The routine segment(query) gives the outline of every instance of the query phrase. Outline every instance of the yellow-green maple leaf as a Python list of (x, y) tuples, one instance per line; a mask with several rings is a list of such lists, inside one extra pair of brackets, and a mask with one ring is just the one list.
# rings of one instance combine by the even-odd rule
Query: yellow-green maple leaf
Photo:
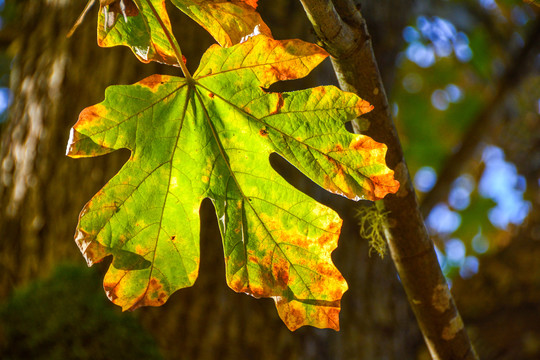
[(75, 157), (97, 156), (122, 148), (130, 149), (131, 157), (121, 170), (83, 209), (75, 239), (90, 265), (112, 254), (114, 259), (105, 277), (104, 285), (110, 299), (124, 309), (163, 304), (174, 291), (194, 284), (199, 268), (199, 209), (203, 198), (210, 198), (214, 204), (222, 236), (228, 285), (235, 291), (274, 299), (281, 318), (292, 331), (303, 325), (338, 329), (339, 302), (348, 285), (331, 261), (331, 253), (336, 248), (342, 222), (336, 213), (291, 186), (269, 164), (269, 154), (278, 153), (321, 186), (352, 199), (379, 199), (398, 190), (398, 184), (384, 162), (386, 147), (363, 135), (349, 133), (343, 124), (372, 109), (369, 104), (355, 95), (329, 85), (287, 93), (270, 93), (262, 90), (277, 81), (304, 77), (328, 55), (315, 45), (296, 40), (278, 41), (261, 35), (228, 49), (213, 45), (205, 54), (193, 78), (153, 75), (133, 85), (108, 87), (104, 102), (84, 110), (73, 128), (68, 146), (68, 155)]

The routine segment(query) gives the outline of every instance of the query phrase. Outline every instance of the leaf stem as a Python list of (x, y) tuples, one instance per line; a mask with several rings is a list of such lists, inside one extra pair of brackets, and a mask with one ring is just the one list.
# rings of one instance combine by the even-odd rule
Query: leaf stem
[(72, 27), (66, 36), (68, 38), (70, 38), (83, 21), (86, 15), (91, 8), (94, 4), (96, 0), (89, 0), (86, 5), (84, 9), (81, 13)]
[(186, 66), (183, 60), (183, 56), (179, 44), (175, 40), (174, 36), (163, 22), (150, 0), (143, 0), (147, 3), (163, 30), (175, 54), (175, 56), (181, 69), (183, 74), (186, 79), (192, 79), (192, 76)]

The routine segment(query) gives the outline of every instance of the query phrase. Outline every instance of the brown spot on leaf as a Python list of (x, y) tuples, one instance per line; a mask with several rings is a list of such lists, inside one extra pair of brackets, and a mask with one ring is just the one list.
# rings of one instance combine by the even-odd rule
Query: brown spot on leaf
[(278, 287), (282, 289), (286, 289), (289, 283), (289, 262), (285, 259), (281, 258), (277, 261), (272, 264), (272, 272), (275, 282)]
[(295, 307), (291, 307), (289, 313), (288, 313), (286, 322), (292, 325), (297, 328), (298, 327), (302, 325), (305, 320), (305, 314), (301, 311)]
[(260, 128), (259, 135), (260, 135), (264, 137), (266, 137), (268, 134), (267, 130), (265, 129), (267, 128), (262, 128), (261, 130)]
[(328, 232), (323, 233), (317, 240), (318, 244), (321, 249), (325, 249), (328, 248), (330, 252), (337, 247), (337, 241), (339, 237), (341, 230), (342, 220), (338, 218), (338, 221), (331, 221), (326, 229), (324, 229)]
[(336, 144), (332, 150), (332, 152), (343, 152), (343, 148), (340, 144)]
[(277, 243), (289, 244), (298, 247), (302, 248), (307, 249), (313, 244), (313, 241), (306, 237), (301, 235), (294, 232), (288, 232), (284, 230), (280, 230), (277, 239)]
[(149, 287), (154, 288), (160, 288), (162, 287), (158, 280), (155, 278), (151, 278), (149, 282)]
[(138, 303), (133, 306), (132, 309), (142, 306), (159, 306), (165, 303), (168, 297), (168, 294), (163, 285), (157, 278), (151, 278), (147, 286), (146, 292), (142, 300)]
[(298, 72), (293, 69), (284, 67), (282, 68), (281, 68), (277, 75), (278, 79), (282, 81), (285, 80), (295, 79), (298, 78)]
[(338, 237), (341, 231), (342, 221), (339, 217), (338, 219), (340, 221), (331, 222), (327, 228), (327, 231), (336, 235)]
[(293, 67), (287, 67), (286, 65), (282, 64), (281, 66), (277, 67), (271, 66), (270, 64), (268, 73), (272, 73), (270, 74), (272, 75), (268, 74), (268, 77), (274, 77), (279, 81), (291, 80), (299, 78), (299, 74), (298, 70)]
[(324, 263), (321, 262), (316, 265), (316, 269), (317, 273), (318, 273), (325, 277), (335, 277), (342, 278), (342, 277), (337, 270), (332, 264)]
[(213, 94), (215, 93), (210, 92), (209, 94), (208, 92), (208, 98), (209, 96), (212, 100), (213, 99), (215, 95)]
[(148, 77), (138, 82), (139, 85), (144, 86), (148, 88), (154, 92), (156, 92), (159, 87), (167, 81), (168, 81), (169, 77), (162, 75), (156, 74)]
[(94, 119), (98, 119), (102, 117), (106, 114), (107, 111), (105, 107), (100, 104), (96, 104), (98, 105), (91, 106), (86, 108), (80, 113), (78, 121), (75, 127), (76, 129), (83, 127), (87, 123), (93, 121)]

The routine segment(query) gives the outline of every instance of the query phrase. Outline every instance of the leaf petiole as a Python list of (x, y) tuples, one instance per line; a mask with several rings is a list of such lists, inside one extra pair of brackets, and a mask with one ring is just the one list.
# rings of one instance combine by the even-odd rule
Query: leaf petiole
[[(181, 69), (183, 74), (186, 79), (192, 79), (192, 77), (183, 59), (184, 59), (179, 44), (174, 40), (174, 36), (168, 29), (163, 22), (161, 18), (151, 2), (152, 1), (146, 0), (141, 1), (146, 1), (160, 25), (164, 32), (175, 54), (175, 56)], [(137, 0), (138, 2), (142, 0)]]
[(86, 5), (84, 9), (81, 13), (72, 27), (66, 36), (68, 38), (70, 38), (80, 25), (83, 21), (88, 12), (94, 4), (96, 0), (89, 0)]

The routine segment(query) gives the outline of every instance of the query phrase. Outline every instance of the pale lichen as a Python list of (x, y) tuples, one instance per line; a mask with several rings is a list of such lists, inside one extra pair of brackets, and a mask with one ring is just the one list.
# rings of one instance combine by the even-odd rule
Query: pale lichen
[(460, 316), (458, 314), (457, 316), (453, 318), (450, 320), (448, 325), (444, 327), (441, 335), (444, 340), (448, 341), (453, 339), (456, 335), (459, 332), (463, 329), (464, 325), (462, 320)]
[(433, 292), (432, 299), (432, 304), (434, 308), (438, 311), (442, 313), (446, 311), (446, 310), (450, 308), (451, 295), (448, 288), (445, 284), (440, 284), (435, 287)]
[(387, 216), (390, 212), (385, 211), (374, 204), (375, 205), (361, 207), (357, 211), (357, 218), (359, 219), (360, 233), (361, 237), (369, 241), (369, 256), (375, 251), (382, 259), (387, 251), (387, 244), (385, 236), (385, 229), (388, 225), (387, 220)]

